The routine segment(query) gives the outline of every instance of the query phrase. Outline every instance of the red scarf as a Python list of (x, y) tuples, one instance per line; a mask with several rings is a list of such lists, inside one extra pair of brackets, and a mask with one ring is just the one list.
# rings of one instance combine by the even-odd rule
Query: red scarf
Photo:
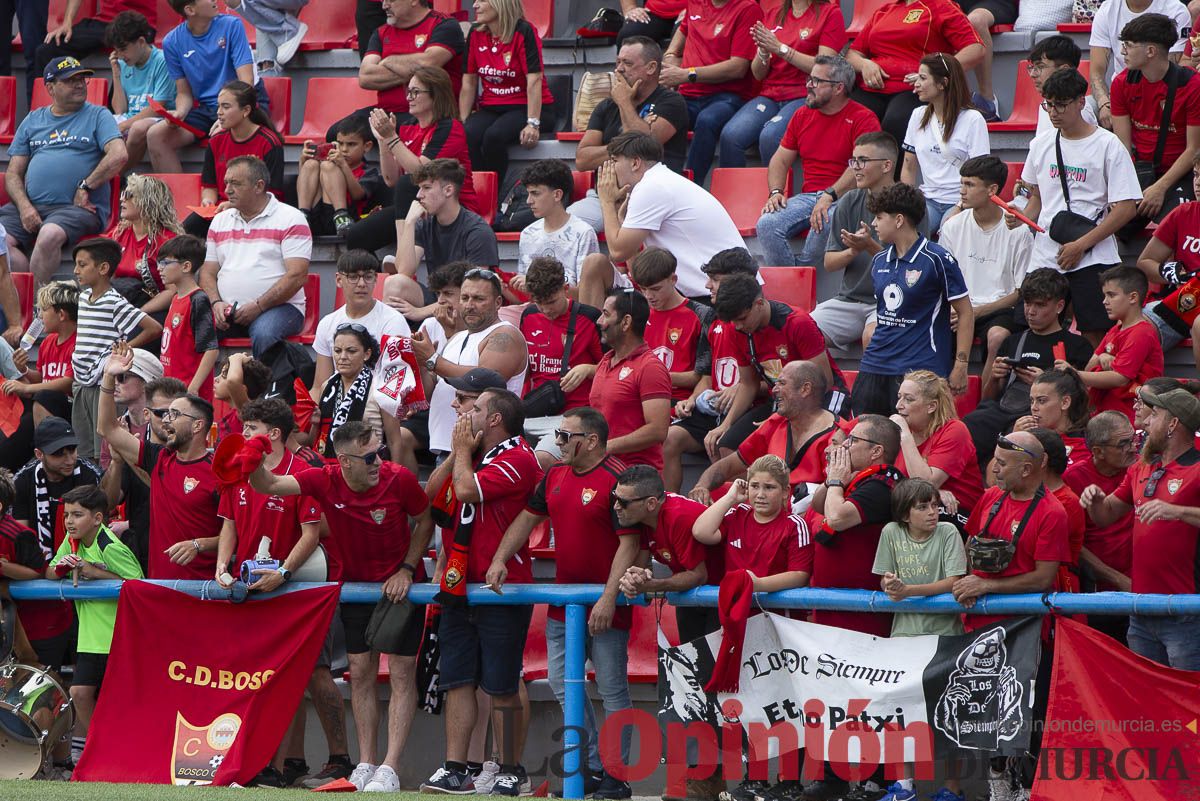
[[(898, 469), (891, 465), (881, 464), (871, 466), (857, 474), (844, 489), (844, 496), (848, 498), (859, 485), (868, 480), (881, 480), (887, 482), (889, 488), (893, 487), (897, 481), (901, 480), (905, 477)], [(823, 519), (821, 525), (816, 531), (814, 537), (817, 543), (827, 546), (831, 546), (837, 533), (829, 524), (827, 520)]]
[(738, 692), (741, 661), (746, 625), (753, 603), (753, 581), (749, 572), (745, 570), (736, 570), (726, 574), (720, 583), (718, 608), (722, 631), (721, 649), (713, 668), (709, 682), (705, 686), (706, 692)]

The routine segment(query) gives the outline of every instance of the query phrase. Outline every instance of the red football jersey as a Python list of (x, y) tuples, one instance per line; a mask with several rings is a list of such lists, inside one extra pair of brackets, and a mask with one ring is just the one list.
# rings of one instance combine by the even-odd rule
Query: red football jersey
[(458, 119), (441, 119), (426, 127), (415, 124), (398, 126), (396, 134), (412, 153), (429, 159), (450, 158), (458, 160), (465, 173), (465, 179), (459, 195), (460, 203), (466, 208), (478, 214), (483, 214), (483, 204), (474, 189), (471, 161), (464, 127)]
[[(1186, 507), (1200, 507), (1200, 452), (1193, 448), (1165, 466), (1159, 461), (1149, 464), (1139, 461), (1130, 467), (1114, 494), (1116, 498), (1134, 507), (1135, 512), (1132, 530), (1132, 592), (1139, 593), (1194, 594), (1200, 591), (1200, 530), (1182, 520), (1158, 520), (1149, 524), (1144, 523), (1135, 515), (1138, 508), (1153, 500)], [(1149, 487), (1151, 475), (1156, 475), (1157, 481), (1153, 487)]]
[[(832, 3), (812, 3), (798, 17), (792, 12), (790, 0), (782, 23), (778, 22), (781, 3), (777, 0), (768, 0), (764, 5), (764, 23), (781, 42), (802, 55), (816, 56), (821, 45), (840, 53), (847, 40), (844, 20), (839, 6)], [(808, 75), (773, 52), (767, 74), (760, 86), (758, 94), (779, 102), (786, 102), (807, 96), (806, 82)]]
[(725, 572), (722, 548), (705, 546), (697, 541), (692, 534), (695, 521), (707, 509), (704, 505), (675, 493), (668, 492), (660, 508), (657, 524), (654, 530), (642, 527), (642, 547), (650, 552), (655, 559), (675, 573), (693, 569), (703, 560), (708, 572), (707, 584), (718, 585)]
[[(527, 79), (530, 74), (544, 73), (542, 58), (542, 43), (535, 28), (523, 18), (518, 20), (512, 40), (505, 42), (494, 36), (485, 28), (472, 29), (467, 40), (467, 58), (466, 73), (478, 75), (481, 91), (478, 101), (479, 107), (515, 105), (525, 105), (527, 101)], [(547, 107), (555, 101), (547, 81), (543, 79), (541, 92), (543, 107)]]
[(825, 462), (824, 453), (833, 435), (838, 429), (835, 424), (811, 437), (806, 443), (792, 442), (789, 420), (778, 414), (772, 414), (749, 435), (738, 447), (739, 458), (748, 466), (762, 456), (769, 454), (779, 456), (787, 463), (791, 472), (789, 479), (792, 486), (802, 483), (818, 483), (825, 480)]
[[(206, 294), (198, 287), (186, 295), (174, 297), (167, 312), (161, 339), (160, 356), (164, 376), (177, 378), (189, 386), (205, 355), (205, 350), (198, 350), (194, 326), (197, 299), (201, 306), (211, 309)], [(210, 370), (201, 387), (200, 396), (211, 403), (213, 399), (213, 376)], [(211, 326), (211, 310), (207, 319), (200, 320), (205, 326)], [(216, 345), (215, 337), (211, 344)]]
[[(481, 500), (476, 503), (476, 515), (468, 553), (467, 582), (482, 582), (507, 528), (525, 507), (526, 501), (542, 479), (542, 472), (533, 451), (521, 436), (509, 441), (514, 444), (476, 470), (476, 480)], [(533, 581), (531, 562), (527, 542), (507, 563), (508, 581), (515, 583), (529, 583)]]
[(219, 493), (216, 479), (212, 473), (212, 454), (207, 453), (199, 459), (188, 462), (180, 461), (176, 452), (160, 445), (142, 441), (137, 465), (150, 474), (153, 502), (150, 508), (150, 518), (148, 579), (211, 579), (215, 571), (215, 549), (201, 552), (185, 566), (172, 563), (166, 552), (174, 543), (218, 536), (222, 523), (218, 513)]
[[(1088, 389), (1093, 413), (1110, 410), (1123, 412), (1132, 422), (1134, 417), (1133, 402), (1136, 391), (1147, 380), (1164, 374), (1164, 357), (1160, 337), (1155, 325), (1144, 319), (1125, 329), (1119, 323), (1108, 330), (1096, 350), (1096, 354), (1108, 354), (1114, 356), (1114, 360), (1108, 369), (1119, 373), (1129, 379), (1129, 384), (1113, 389)], [(1097, 372), (1105, 369), (1097, 364), (1090, 372)]]
[(725, 569), (729, 571), (742, 569), (750, 571), (760, 578), (792, 571), (813, 572), (813, 546), (806, 523), (798, 516), (787, 514), (786, 509), (768, 523), (760, 523), (755, 519), (752, 507), (747, 502), (736, 506), (726, 513), (720, 528), (724, 550)]
[[(609, 441), (629, 434), (646, 424), (641, 401), (661, 398), (670, 399), (672, 395), (670, 378), (666, 369), (644, 343), (619, 362), (614, 363), (612, 350), (602, 357), (594, 377), (588, 403), (603, 415), (609, 424)], [(647, 464), (660, 470), (663, 466), (662, 443), (657, 443), (635, 452), (617, 454), (628, 464)]]
[[(1104, 564), (1127, 576), (1130, 576), (1132, 561), (1132, 535), (1133, 515), (1132, 511), (1110, 525), (1098, 528), (1085, 513), (1084, 546)], [(1079, 495), (1090, 485), (1097, 484), (1107, 495), (1115, 492), (1125, 477), (1125, 471), (1112, 476), (1106, 476), (1098, 471), (1093, 460), (1087, 459), (1071, 465), (1063, 475), (1063, 481)], [(1098, 590), (1116, 590), (1115, 586), (1099, 583)]]
[[(596, 322), (600, 311), (576, 301), (570, 301), (566, 312), (553, 319), (547, 317), (533, 304), (528, 305), (520, 319), (520, 329), (526, 340), (529, 362), (523, 395), (549, 381), (560, 381), (562, 360), (572, 308), (577, 307), (575, 332), (568, 361), (568, 368), (583, 364), (598, 364), (602, 356), (602, 348)], [(593, 381), (588, 379), (566, 395), (565, 410), (587, 405)]]
[[(650, 317), (644, 335), (645, 342), (670, 373), (681, 372), (695, 372), (702, 376), (708, 374), (711, 368), (711, 356), (706, 329), (714, 317), (711, 308), (686, 299), (681, 304), (668, 311), (650, 310)], [(691, 394), (691, 388), (673, 387), (672, 394), (675, 401), (686, 400)]]
[(872, 60), (888, 75), (881, 89), (866, 89), (860, 77), (859, 87), (867, 90), (891, 94), (911, 91), (911, 86), (904, 81), (905, 75), (917, 72), (920, 60), (930, 52), (952, 54), (980, 41), (971, 24), (959, 5), (951, 0), (921, 0), (913, 4), (898, 0), (885, 4), (877, 10), (852, 43), (851, 48)]
[(836, 384), (844, 385), (844, 378), (832, 355), (828, 353), (824, 337), (815, 322), (807, 312), (776, 301), (770, 301), (771, 314), (767, 324), (749, 336), (741, 335), (740, 366), (754, 366), (762, 378), (772, 385), (778, 378), (784, 366), (792, 361), (813, 359), (823, 354), (827, 357)]
[(43, 382), (74, 375), (72, 363), (73, 355), (76, 343), (77, 333), (72, 333), (68, 338), (60, 343), (57, 334), (51, 334), (44, 339), (39, 347), (37, 365), (42, 377)]
[[(718, 8), (709, 0), (689, 0), (678, 27), (686, 37), (681, 65), (686, 68), (713, 65), (738, 56), (749, 61), (756, 57), (757, 48), (751, 35), (752, 24), (763, 19), (762, 7), (751, 0), (730, 0)], [(745, 100), (751, 97), (755, 84), (748, 66), (744, 78), (717, 83), (684, 83), (678, 89), (684, 97), (702, 97), (727, 92), (738, 94)]]
[[(959, 419), (949, 421), (918, 446), (918, 451), (931, 468), (942, 469), (948, 476), (941, 488), (952, 493), (964, 511), (972, 509), (983, 492), (983, 482), (973, 441), (965, 424)], [(897, 467), (908, 475), (902, 451), (897, 460)]]
[[(234, 559), (229, 572), (238, 576), (243, 561), (253, 559), (258, 551), (261, 537), (270, 537), (270, 553), (272, 557), (284, 561), (300, 540), (302, 524), (320, 522), (321, 512), (316, 500), (305, 496), (270, 496), (254, 491), (247, 481), (222, 491), (219, 506), (221, 518), (234, 521), (237, 536)], [(278, 476), (293, 475), (311, 468), (289, 450), (271, 472)]]
[[(463, 67), (462, 52), (464, 44), (461, 28), (456, 20), (437, 11), (432, 11), (410, 28), (398, 28), (389, 24), (382, 25), (372, 35), (365, 54), (386, 57), (392, 55), (411, 55), (426, 51), (433, 47), (440, 47), (452, 53), (451, 58), (442, 67), (451, 79), (454, 99), (459, 97), (461, 87)], [(395, 113), (408, 113), (407, 81), (391, 88), (378, 91), (378, 105), (387, 111)]]
[(708, 338), (712, 364), (711, 369), (712, 389), (720, 391), (737, 384), (740, 376), (739, 366), (744, 338), (742, 334), (736, 330), (732, 324), (716, 320), (708, 330)]

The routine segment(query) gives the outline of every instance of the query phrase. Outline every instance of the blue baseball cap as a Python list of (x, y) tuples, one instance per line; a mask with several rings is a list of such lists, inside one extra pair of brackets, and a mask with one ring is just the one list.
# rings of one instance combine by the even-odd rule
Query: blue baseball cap
[(43, 76), (45, 83), (49, 83), (81, 74), (94, 75), (94, 70), (85, 67), (75, 58), (67, 56), (52, 60), (46, 67)]

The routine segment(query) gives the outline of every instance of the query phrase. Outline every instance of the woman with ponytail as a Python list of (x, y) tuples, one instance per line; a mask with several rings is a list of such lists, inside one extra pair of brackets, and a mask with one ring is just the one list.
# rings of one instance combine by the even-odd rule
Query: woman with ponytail
[(1030, 414), (1018, 419), (1013, 427), (1013, 431), (1028, 431), (1039, 427), (1052, 430), (1062, 437), (1067, 452), (1068, 466), (1092, 458), (1085, 439), (1086, 425), (1091, 416), (1087, 390), (1075, 372), (1055, 369), (1045, 371), (1035, 379), (1030, 391)]
[[(235, 80), (225, 84), (218, 95), (217, 110), (218, 131), (208, 139), (201, 177), (201, 206), (217, 206), (217, 213), (228, 207), (225, 191), (225, 170), (229, 161), (238, 156), (255, 156), (267, 165), (271, 178), (268, 191), (282, 199), (284, 164), (284, 152), (282, 140), (274, 128), (267, 113), (258, 105), (258, 96), (255, 88), (244, 82)], [(184, 230), (203, 239), (206, 235), (211, 218), (192, 213), (184, 222)]]

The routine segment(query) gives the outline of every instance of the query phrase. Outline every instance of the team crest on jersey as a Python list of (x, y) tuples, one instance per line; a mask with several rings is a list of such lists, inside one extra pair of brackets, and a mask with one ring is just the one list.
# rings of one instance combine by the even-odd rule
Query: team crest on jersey
[(375, 521), (377, 525), (382, 524), (386, 516), (386, 509), (381, 508), (379, 509), (371, 510), (370, 513), (371, 518)]
[(171, 326), (173, 328), (178, 328), (182, 322), (181, 315), (176, 314), (172, 317)]
[(721, 334), (723, 330), (722, 325), (718, 324), (711, 329), (712, 334), (717, 335)]
[(786, 361), (788, 358), (788, 350), (786, 344), (780, 344), (776, 349), (776, 351), (780, 357), (780, 359)]
[(1113, 343), (1109, 342), (1111, 343), (1106, 344), (1105, 351), (1110, 354), (1113, 352)]
[(183, 487), (185, 494), (189, 494), (198, 486), (199, 482), (195, 477), (189, 476), (184, 478), (183, 483)]
[(1178, 299), (1178, 307), (1179, 311), (1185, 313), (1191, 311), (1196, 305), (1196, 296), (1190, 293), (1182, 293)]
[(584, 488), (581, 492), (581, 500), (584, 505), (589, 504), (596, 494), (595, 490), (589, 487), (590, 488)]
[(677, 345), (682, 335), (682, 328), (673, 328), (668, 330), (668, 339), (672, 346)]
[(724, 28), (725, 27), (724, 23), (717, 23), (714, 28), (714, 36), (719, 36)]
[(810, 33), (810, 29), (806, 29), (801, 30), (798, 35), (801, 40), (805, 40), (809, 37)]
[(226, 41), (225, 37), (220, 37), (218, 40), (217, 45), (219, 49), (225, 49), (226, 45)]
[(457, 568), (451, 567), (447, 569), (445, 576), (446, 587), (451, 590), (462, 581), (463, 575)]
[(511, 61), (512, 55), (511, 51), (503, 53), (503, 60), (506, 66), (509, 66)]
[(422, 48), (427, 40), (427, 36), (423, 34), (414, 36), (414, 45), (418, 48)]
[(921, 270), (905, 270), (905, 279), (906, 283), (910, 288), (914, 287), (921, 277)]
[(664, 549), (659, 552), (658, 557), (663, 564), (668, 564), (671, 560), (671, 554), (669, 550)]
[(632, 372), (631, 368), (627, 367), (623, 367), (619, 370), (618, 377), (619, 380), (623, 380)]
[(1170, 479), (1167, 483), (1168, 494), (1175, 495), (1182, 485), (1182, 479)]
[(923, 11), (922, 9), (915, 9), (908, 12), (902, 20), (903, 24), (916, 24), (921, 18)]

